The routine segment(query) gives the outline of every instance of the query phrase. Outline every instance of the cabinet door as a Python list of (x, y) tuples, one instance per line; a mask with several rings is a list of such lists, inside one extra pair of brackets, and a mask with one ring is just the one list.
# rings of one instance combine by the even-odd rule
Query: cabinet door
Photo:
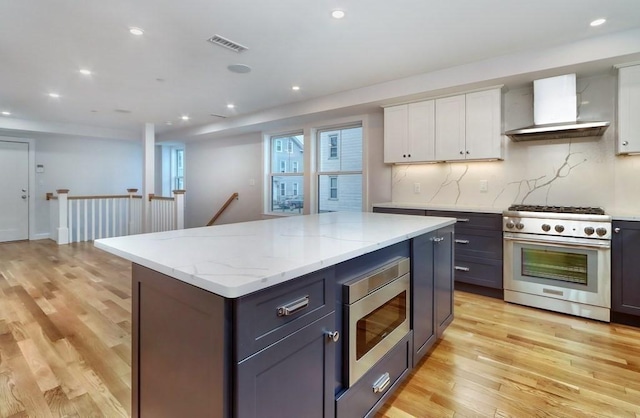
[(640, 254), (640, 222), (614, 222), (613, 226), (617, 232), (612, 235), (612, 310), (616, 312), (640, 316), (640, 259), (637, 254)]
[(453, 265), (453, 227), (446, 227), (437, 231), (437, 237), (434, 241), (434, 258), (435, 310), (436, 334), (439, 338), (453, 319), (453, 292), (454, 288)]
[(436, 232), (422, 235), (413, 239), (412, 244), (411, 272), (412, 276), (412, 328), (414, 333), (413, 360), (414, 367), (429, 350), (436, 340), (434, 313), (434, 240)]
[(459, 160), (465, 158), (465, 95), (460, 95), (435, 100), (435, 156), (436, 160)]
[(466, 121), (465, 125), (466, 133), (466, 144), (465, 157), (468, 159), (489, 159), (491, 158), (502, 159), (501, 110), (501, 94), (500, 89), (494, 89), (466, 94)]
[(618, 153), (640, 152), (640, 118), (637, 117), (640, 112), (640, 65), (635, 66), (625, 67), (619, 69), (619, 78), (618, 83), (619, 89), (618, 102)]
[(408, 105), (400, 105), (398, 106), (388, 107), (384, 109), (384, 163), (400, 163), (407, 162), (408, 120)]
[(239, 363), (237, 367), (234, 395), (234, 414), (235, 418), (280, 417), (335, 417), (334, 385), (335, 359), (336, 345), (324, 333), (335, 329), (335, 312), (328, 315), (307, 326)]
[(432, 99), (424, 102), (412, 103), (408, 105), (408, 141), (407, 153), (409, 162), (431, 161), (435, 160), (435, 103)]

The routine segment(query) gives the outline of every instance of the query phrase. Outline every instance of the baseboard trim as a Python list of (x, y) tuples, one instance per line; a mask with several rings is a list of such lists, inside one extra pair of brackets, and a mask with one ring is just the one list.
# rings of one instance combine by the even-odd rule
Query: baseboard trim
[(42, 233), (38, 234), (35, 234), (30, 237), (30, 240), (37, 240), (50, 239), (50, 234), (48, 233)]

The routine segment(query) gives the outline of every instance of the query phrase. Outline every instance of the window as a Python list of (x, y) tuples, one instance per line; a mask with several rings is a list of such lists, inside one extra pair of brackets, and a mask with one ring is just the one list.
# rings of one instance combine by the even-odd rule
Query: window
[(344, 127), (322, 130), (317, 133), (318, 201), (318, 212), (343, 211), (362, 211), (362, 166), (363, 150), (362, 125), (352, 125)]
[(176, 160), (175, 169), (174, 186), (174, 190), (184, 190), (184, 149), (175, 149), (175, 162)]
[(338, 158), (338, 135), (330, 135), (329, 138), (329, 158)]
[(337, 199), (338, 197), (338, 177), (336, 176), (329, 176), (329, 198), (332, 199)]
[[(271, 195), (269, 211), (279, 213), (302, 213), (304, 194), (303, 186), (304, 182), (304, 135), (300, 134), (276, 135), (269, 138), (270, 165), (269, 172), (270, 195)], [(282, 152), (285, 148), (288, 152)]]

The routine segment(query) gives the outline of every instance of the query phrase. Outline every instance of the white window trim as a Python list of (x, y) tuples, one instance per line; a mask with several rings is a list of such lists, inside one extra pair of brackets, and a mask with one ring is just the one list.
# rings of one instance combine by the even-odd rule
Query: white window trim
[[(369, 190), (369, 137), (371, 129), (370, 115), (363, 114), (326, 120), (320, 120), (312, 123), (291, 125), (284, 129), (273, 131), (262, 131), (263, 145), (263, 189), (263, 213), (265, 217), (280, 217), (289, 215), (271, 211), (272, 188), (271, 169), (271, 139), (276, 136), (297, 135), (303, 134), (304, 140), (303, 150), (305, 172), (293, 174), (303, 176), (304, 194), (305, 192), (303, 214), (317, 213), (318, 174), (316, 170), (317, 132), (322, 130), (346, 128), (361, 125), (363, 130), (363, 147), (362, 188), (362, 211), (370, 211), (372, 202)], [(345, 172), (340, 174), (349, 174)]]

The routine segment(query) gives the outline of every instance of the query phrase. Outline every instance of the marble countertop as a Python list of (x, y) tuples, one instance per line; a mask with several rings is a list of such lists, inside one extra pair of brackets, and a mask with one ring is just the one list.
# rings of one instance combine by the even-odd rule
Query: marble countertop
[(451, 211), (466, 212), (489, 213), (501, 214), (507, 208), (482, 207), (451, 205), (446, 205), (423, 203), (388, 202), (378, 203), (371, 205), (374, 207), (388, 208), (411, 209), (430, 210)]
[(295, 278), (405, 240), (456, 223), (454, 218), (426, 217), (360, 212), (334, 212), (321, 214), (290, 217), (249, 222), (102, 239), (94, 241), (96, 247), (136, 263), (224, 297), (236, 298)]

